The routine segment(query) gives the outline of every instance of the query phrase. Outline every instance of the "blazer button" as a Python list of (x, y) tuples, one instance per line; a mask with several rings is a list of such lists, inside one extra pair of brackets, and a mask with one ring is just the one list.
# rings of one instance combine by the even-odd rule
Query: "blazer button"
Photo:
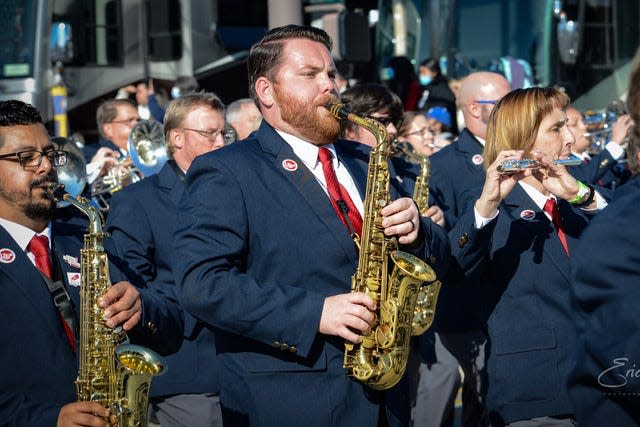
[(289, 348), (288, 344), (284, 343), (280, 346), (280, 350), (287, 351)]
[(467, 232), (464, 232), (460, 238), (459, 237), (458, 244), (459, 248), (462, 248), (467, 244), (468, 240), (469, 237)]
[(272, 345), (274, 346), (272, 347), (279, 348), (280, 348), (281, 344), (280, 342), (276, 340), (277, 341), (274, 341)]
[(291, 346), (290, 345), (289, 350), (291, 353), (295, 353), (297, 352), (297, 348), (295, 346)]
[(147, 327), (154, 335), (157, 331), (157, 328), (153, 322), (149, 321), (147, 325)]

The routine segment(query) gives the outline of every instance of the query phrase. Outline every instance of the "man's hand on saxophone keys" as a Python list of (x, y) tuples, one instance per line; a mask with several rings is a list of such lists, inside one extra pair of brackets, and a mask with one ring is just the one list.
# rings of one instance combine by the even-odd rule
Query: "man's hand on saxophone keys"
[(445, 219), (443, 210), (439, 206), (433, 205), (421, 214), (424, 217), (430, 218), (432, 222), (433, 222), (441, 227), (445, 227)]
[(420, 230), (420, 216), (415, 203), (411, 198), (405, 197), (396, 200), (390, 203), (381, 210), (383, 218), (382, 224), (386, 236), (397, 236), (399, 244), (408, 245), (413, 244), (418, 239)]
[(62, 407), (59, 413), (57, 423), (57, 427), (85, 426), (108, 427), (112, 424), (106, 421), (110, 415), (110, 411), (105, 408), (97, 402), (73, 402)]
[(104, 314), (104, 319), (108, 327), (115, 328), (121, 325), (125, 331), (131, 330), (134, 326), (140, 322), (142, 313), (142, 305), (140, 295), (136, 287), (127, 281), (122, 281), (115, 284), (100, 298), (98, 302), (101, 308), (105, 309)]
[(353, 292), (346, 294), (340, 294), (325, 298), (319, 325), (318, 332), (328, 335), (338, 336), (348, 341), (356, 344), (361, 342), (361, 335), (365, 335), (369, 334), (373, 325), (375, 318), (373, 313), (376, 309), (376, 305), (373, 299), (361, 292)]

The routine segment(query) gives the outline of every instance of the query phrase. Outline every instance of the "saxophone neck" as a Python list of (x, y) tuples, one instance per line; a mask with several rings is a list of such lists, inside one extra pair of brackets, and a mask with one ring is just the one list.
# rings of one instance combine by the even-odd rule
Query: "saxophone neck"
[(332, 99), (324, 106), (336, 119), (351, 122), (366, 129), (373, 134), (376, 139), (377, 143), (376, 151), (384, 153), (388, 151), (389, 142), (387, 140), (388, 134), (385, 126), (373, 119), (362, 117), (352, 112), (342, 103), (338, 102), (336, 98), (332, 96)]
[(75, 197), (65, 191), (65, 185), (58, 182), (53, 182), (48, 185), (47, 190), (53, 197), (56, 202), (64, 201), (75, 207), (85, 214), (88, 217), (89, 221), (88, 233), (95, 234), (102, 232), (103, 217), (101, 213), (85, 198), (79, 195)]

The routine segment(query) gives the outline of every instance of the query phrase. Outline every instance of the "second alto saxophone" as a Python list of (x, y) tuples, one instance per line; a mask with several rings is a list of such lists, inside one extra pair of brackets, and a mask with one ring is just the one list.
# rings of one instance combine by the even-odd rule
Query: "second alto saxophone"
[(384, 236), (380, 210), (390, 202), (388, 153), (390, 144), (385, 127), (375, 120), (362, 118), (350, 112), (343, 104), (331, 102), (325, 106), (337, 119), (350, 121), (372, 132), (376, 138), (378, 144), (370, 153), (364, 208), (363, 222), (358, 265), (356, 272), (352, 277), (352, 291), (365, 293), (375, 301), (377, 308), (375, 315), (377, 322), (370, 333), (362, 337), (361, 344), (345, 343), (344, 366), (349, 374), (373, 389), (384, 390), (392, 387), (399, 382), (405, 372), (408, 360), (413, 318), (420, 286), (436, 281), (436, 275), (429, 265), (411, 254), (399, 251), (397, 238)]

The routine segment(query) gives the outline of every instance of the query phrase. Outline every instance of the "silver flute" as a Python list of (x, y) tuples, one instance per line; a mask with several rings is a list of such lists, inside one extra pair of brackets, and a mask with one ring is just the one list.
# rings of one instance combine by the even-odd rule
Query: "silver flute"
[[(513, 159), (506, 159), (497, 167), (497, 171), (501, 174), (510, 174), (519, 172), (526, 169), (534, 169), (538, 168), (543, 164), (535, 159), (523, 159), (519, 160)], [(554, 161), (554, 165), (575, 166), (582, 163), (582, 159), (576, 156), (565, 159), (559, 159)]]

